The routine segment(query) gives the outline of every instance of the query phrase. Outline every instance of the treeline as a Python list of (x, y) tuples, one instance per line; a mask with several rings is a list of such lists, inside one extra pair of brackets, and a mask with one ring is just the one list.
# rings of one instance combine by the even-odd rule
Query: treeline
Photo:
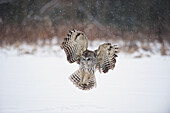
[(88, 38), (92, 40), (96, 38), (111, 38), (115, 39), (120, 38), (124, 40), (147, 40), (151, 41), (155, 39), (163, 43), (164, 40), (170, 42), (170, 0), (68, 0), (6, 0), (0, 0), (0, 40), (8, 42), (13, 43), (13, 39), (18, 40), (35, 41), (39, 37), (44, 39), (46, 38), (50, 38), (56, 35), (62, 38), (65, 36), (68, 29), (77, 28), (85, 32), (91, 38)]
[[(161, 46), (161, 54), (166, 56), (167, 46), (166, 42), (170, 43), (170, 0), (0, 0), (0, 47), (7, 45), (18, 45), (23, 42), (36, 44), (38, 40), (42, 40), (45, 44), (46, 40), (50, 40), (55, 36), (57, 36), (59, 40), (64, 38), (69, 30), (75, 28), (85, 32), (89, 40), (103, 39), (122, 40), (126, 42), (122, 47), (128, 51), (138, 51), (136, 41), (146, 42), (150, 43), (156, 40), (160, 42)], [(149, 51), (149, 47), (144, 47), (144, 51)]]
[(34, 19), (40, 21), (42, 21), (44, 17), (48, 16), (51, 21), (53, 25), (64, 24), (68, 23), (69, 22), (97, 22), (103, 24), (105, 24), (118, 28), (118, 29), (129, 30), (137, 31), (139, 29), (152, 29), (159, 26), (160, 23), (169, 26), (170, 24), (170, 0), (72, 0), (66, 1), (68, 0), (34, 0), (1, 0), (0, 5), (0, 17), (2, 22), (3, 20), (3, 23), (12, 23), (14, 22), (19, 23), (23, 23)]

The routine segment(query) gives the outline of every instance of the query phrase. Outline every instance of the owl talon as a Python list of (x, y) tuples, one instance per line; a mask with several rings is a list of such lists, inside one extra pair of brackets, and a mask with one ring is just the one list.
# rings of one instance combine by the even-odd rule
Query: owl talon
[(80, 82), (77, 84), (80, 86), (83, 84)]
[(88, 86), (88, 83), (83, 83), (83, 85)]
[(83, 85), (87, 86), (88, 84), (89, 83), (85, 83), (79, 82), (78, 84), (79, 86)]

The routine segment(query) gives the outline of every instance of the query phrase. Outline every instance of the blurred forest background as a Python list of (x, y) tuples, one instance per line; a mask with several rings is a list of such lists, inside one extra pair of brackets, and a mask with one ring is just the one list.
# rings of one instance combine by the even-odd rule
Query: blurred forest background
[[(131, 53), (138, 50), (136, 42), (138, 41), (142, 43), (146, 42), (151, 43), (155, 41), (159, 42), (161, 44), (161, 48), (160, 53), (163, 55), (167, 55), (168, 47), (166, 46), (170, 44), (170, 0), (0, 0), (0, 46), (2, 47), (6, 45), (17, 45), (21, 43), (25, 42), (29, 44), (35, 44), (38, 40), (42, 40), (45, 45), (45, 40), (52, 40), (56, 36), (60, 43), (68, 32), (68, 30), (75, 28), (85, 32), (89, 40), (112, 40), (116, 41), (121, 40), (125, 42), (124, 47), (127, 47), (126, 51)], [(146, 51), (151, 51), (149, 44), (143, 44), (142, 49)]]

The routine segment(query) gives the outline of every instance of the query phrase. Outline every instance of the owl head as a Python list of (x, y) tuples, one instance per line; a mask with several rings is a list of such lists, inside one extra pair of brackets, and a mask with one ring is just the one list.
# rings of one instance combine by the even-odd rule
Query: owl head
[(92, 51), (91, 51), (88, 50), (84, 51), (82, 55), (80, 60), (83, 65), (91, 66), (95, 64), (96, 60), (96, 53)]

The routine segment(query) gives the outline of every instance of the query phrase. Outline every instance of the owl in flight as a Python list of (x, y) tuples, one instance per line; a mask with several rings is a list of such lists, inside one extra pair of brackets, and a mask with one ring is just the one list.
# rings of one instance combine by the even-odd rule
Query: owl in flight
[(97, 68), (99, 71), (100, 72), (107, 73), (109, 69), (114, 69), (116, 61), (116, 57), (117, 57), (116, 53), (118, 52), (118, 48), (117, 45), (113, 45), (112, 47), (111, 43), (105, 43), (99, 46), (97, 50), (92, 51), (87, 49), (88, 45), (88, 40), (84, 33), (78, 30), (73, 29), (73, 30), (68, 33), (66, 38), (64, 38), (64, 40), (61, 45), (61, 48), (64, 49), (65, 52), (67, 57), (68, 62), (71, 63), (77, 62), (79, 65), (79, 69), (72, 74), (69, 78), (77, 87), (83, 90), (88, 90), (96, 86), (95, 71)]

